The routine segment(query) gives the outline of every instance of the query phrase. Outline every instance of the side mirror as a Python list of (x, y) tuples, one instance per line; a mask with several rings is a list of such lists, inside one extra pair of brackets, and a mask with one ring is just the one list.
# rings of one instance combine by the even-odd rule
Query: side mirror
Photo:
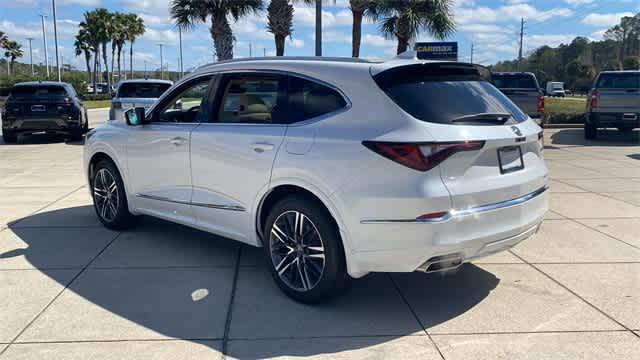
[(174, 108), (176, 110), (182, 110), (183, 108), (182, 100), (180, 99), (178, 99), (174, 105), (173, 109)]
[(125, 113), (125, 118), (128, 125), (133, 126), (138, 126), (143, 124), (145, 117), (145, 109), (142, 107), (135, 107), (137, 108), (132, 108), (127, 110)]

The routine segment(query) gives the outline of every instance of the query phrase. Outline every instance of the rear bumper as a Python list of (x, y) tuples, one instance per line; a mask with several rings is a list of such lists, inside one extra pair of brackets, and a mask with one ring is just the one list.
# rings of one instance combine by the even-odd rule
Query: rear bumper
[(9, 131), (17, 133), (34, 133), (39, 132), (62, 133), (68, 133), (82, 128), (82, 122), (78, 119), (67, 119), (52, 117), (51, 118), (7, 119), (3, 119), (2, 126), (3, 131)]
[(587, 122), (596, 126), (597, 127), (619, 127), (636, 128), (640, 127), (640, 112), (589, 112), (587, 115)]
[(356, 263), (351, 267), (363, 273), (380, 271), (387, 272), (400, 272), (427, 271), (429, 259), (459, 255), (460, 263), (506, 250), (534, 234), (537, 230), (548, 208), (547, 187), (545, 186), (529, 194), (510, 200), (467, 209), (452, 211), (442, 218), (426, 220), (406, 219), (362, 219), (360, 226), (369, 227), (370, 240), (376, 242), (386, 241), (389, 247), (383, 250), (356, 252), (350, 259)]

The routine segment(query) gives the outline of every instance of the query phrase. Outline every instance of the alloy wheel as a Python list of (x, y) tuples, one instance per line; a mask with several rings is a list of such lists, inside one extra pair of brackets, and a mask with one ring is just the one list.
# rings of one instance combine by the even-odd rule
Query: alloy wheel
[(119, 197), (118, 187), (115, 178), (108, 169), (102, 168), (98, 170), (94, 179), (93, 189), (94, 201), (98, 213), (103, 220), (107, 222), (111, 222), (116, 218), (118, 211), (120, 198)]
[(325, 259), (324, 246), (321, 236), (314, 223), (309, 218), (299, 211), (290, 210), (279, 215), (273, 223), (270, 233), (270, 249), (271, 259), (276, 273), (281, 280), (290, 288), (297, 291), (304, 292), (311, 290), (320, 282), (325, 268)]

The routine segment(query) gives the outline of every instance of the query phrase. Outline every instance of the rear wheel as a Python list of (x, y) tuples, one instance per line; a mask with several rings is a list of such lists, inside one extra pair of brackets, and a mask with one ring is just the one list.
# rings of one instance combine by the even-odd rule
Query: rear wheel
[(274, 280), (285, 294), (297, 301), (305, 303), (318, 303), (338, 295), (344, 291), (348, 285), (350, 279), (346, 271), (346, 264), (341, 240), (338, 229), (327, 210), (318, 203), (301, 196), (291, 196), (278, 201), (268, 215), (264, 230), (265, 238), (265, 248)]
[(597, 135), (597, 127), (594, 125), (589, 123), (585, 123), (584, 131), (584, 135), (586, 139), (596, 139)]
[(7, 131), (3, 130), (3, 135), (2, 135), (4, 143), (16, 143), (17, 141), (17, 134), (14, 133), (10, 131)]
[(116, 230), (120, 230), (128, 228), (134, 225), (136, 217), (128, 211), (128, 206), (124, 184), (118, 170), (112, 162), (104, 160), (96, 164), (93, 174), (93, 178), (91, 182), (92, 190), (92, 195), (94, 202), (94, 207), (99, 219), (105, 227)]
[(619, 131), (623, 133), (631, 133), (633, 131), (633, 127), (621, 127), (617, 129), (619, 130)]

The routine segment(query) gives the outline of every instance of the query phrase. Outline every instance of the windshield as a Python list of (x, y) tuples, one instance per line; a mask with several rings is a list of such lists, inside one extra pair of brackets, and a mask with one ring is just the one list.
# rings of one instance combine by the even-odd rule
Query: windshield
[(172, 85), (165, 83), (123, 83), (119, 88), (117, 97), (122, 98), (158, 98)]
[(67, 92), (65, 88), (61, 86), (51, 85), (43, 85), (33, 86), (19, 85), (21, 86), (16, 86), (11, 90), (11, 94), (13, 98), (19, 99), (42, 98), (49, 98), (64, 97), (68, 96)]
[(467, 116), (481, 114), (510, 114), (516, 122), (526, 121), (527, 116), (503, 94), (490, 83), (481, 78), (476, 69), (467, 65), (459, 65), (452, 67), (453, 65), (425, 64), (400, 67), (388, 70), (375, 76), (375, 80), (388, 96), (404, 110), (419, 120), (430, 122), (450, 124), (458, 123), (454, 120)]
[(533, 89), (537, 89), (538, 87), (535, 80), (532, 75), (524, 74), (513, 74), (509, 75), (497, 74), (492, 75), (494, 85), (499, 89), (516, 88), (523, 89), (521, 88)]
[(640, 88), (640, 72), (633, 73), (608, 73), (602, 74), (599, 78), (596, 86), (597, 88), (614, 89), (636, 89)]

